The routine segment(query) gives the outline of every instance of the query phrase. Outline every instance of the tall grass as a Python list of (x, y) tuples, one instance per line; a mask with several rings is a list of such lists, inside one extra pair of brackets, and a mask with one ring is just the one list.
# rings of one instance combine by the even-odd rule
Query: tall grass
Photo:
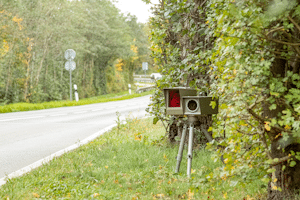
[(77, 101), (79, 102), (73, 101), (66, 101), (68, 100), (61, 101), (57, 101), (38, 103), (18, 103), (1, 106), (0, 107), (0, 113), (18, 112), (21, 111), (39, 110), (53, 108), (61, 107), (74, 106), (91, 104), (111, 101), (115, 101), (128, 99), (142, 96), (147, 95), (152, 93), (151, 90), (150, 92), (146, 92), (138, 94), (133, 94), (129, 95), (128, 92), (124, 92), (115, 94), (101, 95), (101, 96), (84, 99)]
[[(186, 173), (186, 158), (182, 161), (180, 173), (175, 174), (174, 171), (178, 146), (169, 145), (164, 137), (165, 131), (161, 124), (153, 126), (152, 119), (146, 119), (140, 120), (127, 118), (127, 124), (123, 125), (100, 137), (87, 145), (83, 146), (76, 150), (60, 157), (22, 177), (16, 178), (10, 181), (0, 189), (0, 199), (122, 199), (126, 200), (139, 199), (213, 199), (217, 200), (222, 199), (238, 200), (247, 199), (256, 199), (263, 196), (267, 189), (261, 187), (262, 184), (258, 179), (245, 187), (231, 187), (225, 179), (222, 184), (211, 187), (207, 182), (203, 181), (208, 174), (217, 168), (223, 167), (221, 162), (213, 162), (210, 157), (211, 153), (206, 150), (195, 149), (194, 153), (191, 179), (188, 179)], [(188, 154), (185, 150), (184, 155)]]

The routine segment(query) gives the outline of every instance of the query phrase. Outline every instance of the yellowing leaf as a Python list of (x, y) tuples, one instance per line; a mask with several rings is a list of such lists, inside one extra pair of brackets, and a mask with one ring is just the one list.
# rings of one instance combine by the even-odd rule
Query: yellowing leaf
[(116, 71), (123, 71), (122, 67), (124, 66), (123, 60), (121, 59), (117, 59), (117, 62), (119, 63), (115, 64), (116, 69), (118, 70)]
[(135, 136), (135, 140), (141, 141), (142, 136), (140, 134), (139, 136)]
[(282, 135), (281, 133), (280, 133), (276, 135), (275, 138), (276, 139)]
[(131, 45), (131, 49), (134, 53), (138, 53), (138, 47), (134, 45)]
[(12, 20), (13, 21), (18, 23), (22, 21), (24, 20), (21, 18), (17, 18), (15, 15)]
[(292, 128), (288, 125), (285, 125), (285, 129), (288, 130)]
[(273, 185), (272, 188), (273, 190), (277, 190), (277, 186)]
[(106, 169), (108, 169), (108, 166), (105, 166)]
[(35, 198), (39, 198), (40, 196), (40, 195), (36, 193), (32, 193)]
[(224, 195), (223, 193), (223, 198), (226, 199), (227, 199), (227, 191)]
[(96, 193), (95, 192), (93, 196), (95, 197), (100, 196), (100, 194)]
[(269, 125), (271, 123), (269, 122), (265, 122), (265, 125), (264, 126), (267, 131), (271, 131), (269, 130), (271, 129)]
[(248, 194), (246, 200), (254, 200), (254, 198), (251, 198)]
[(276, 181), (277, 183), (277, 178), (274, 178), (272, 181), (275, 183)]
[(191, 192), (190, 188), (188, 191), (188, 195), (187, 193), (188, 197), (189, 200), (193, 198), (194, 194), (195, 193)]

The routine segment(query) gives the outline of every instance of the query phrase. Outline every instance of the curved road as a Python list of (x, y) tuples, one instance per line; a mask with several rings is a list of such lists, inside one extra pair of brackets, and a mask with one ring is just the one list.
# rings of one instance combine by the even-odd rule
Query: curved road
[(34, 111), (0, 114), (0, 178), (31, 164), (54, 153), (70, 146), (115, 123), (117, 118), (116, 112), (120, 112), (122, 121), (129, 115), (133, 117), (142, 117), (146, 114), (145, 109), (150, 102), (150, 96), (146, 96), (127, 100), (79, 106), (58, 108)]

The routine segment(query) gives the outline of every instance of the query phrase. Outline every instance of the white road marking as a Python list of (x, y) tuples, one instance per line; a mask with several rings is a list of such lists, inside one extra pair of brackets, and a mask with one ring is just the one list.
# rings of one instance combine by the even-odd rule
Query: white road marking
[(18, 118), (6, 119), (0, 120), (0, 122), (3, 121), (1, 122), (8, 121), (22, 120), (26, 119), (24, 120), (28, 119), (39, 118), (46, 117), (44, 116), (32, 116), (34, 117), (30, 117)]

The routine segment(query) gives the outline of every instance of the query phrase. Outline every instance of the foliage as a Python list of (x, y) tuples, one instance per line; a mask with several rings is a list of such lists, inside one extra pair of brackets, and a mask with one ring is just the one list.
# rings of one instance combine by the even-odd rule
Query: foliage
[[(210, 153), (204, 150), (196, 154), (193, 160), (193, 166), (192, 181), (187, 180), (185, 167), (187, 163), (183, 161), (180, 174), (174, 174), (175, 157), (177, 152), (173, 147), (166, 145), (166, 141), (162, 139), (164, 135), (164, 129), (161, 123), (155, 126), (152, 123), (152, 119), (137, 119), (129, 117), (126, 118), (126, 124), (120, 125), (120, 131), (116, 127), (110, 132), (103, 135), (94, 141), (74, 151), (64, 155), (27, 174), (22, 177), (10, 180), (0, 188), (0, 199), (33, 199), (37, 198), (48, 199), (163, 199), (230, 199), (234, 200), (247, 199), (252, 199), (265, 190), (260, 188), (261, 181), (254, 181), (247, 189), (240, 187), (236, 187), (235, 191), (231, 191), (227, 181), (215, 186), (207, 193), (204, 191), (210, 186), (204, 182), (199, 184), (199, 179), (204, 180), (205, 176), (213, 171), (212, 169), (220, 166), (220, 162), (215, 164), (209, 157)], [(198, 184), (198, 188), (193, 185)]]
[[(158, 119), (169, 119), (164, 114), (164, 103), (161, 89), (165, 87), (184, 86), (196, 87), (201, 94), (212, 95), (219, 98), (220, 112), (214, 119), (213, 127), (209, 128), (214, 132), (214, 137), (220, 137), (225, 138), (220, 143), (214, 142), (207, 147), (214, 149), (216, 144), (223, 146), (214, 157), (216, 159), (223, 155), (226, 166), (217, 170), (206, 178), (214, 184), (218, 181), (226, 180), (230, 178), (232, 186), (249, 183), (254, 179), (260, 178), (269, 184), (269, 198), (284, 198), (276, 191), (283, 191), (283, 195), (290, 195), (290, 192), (299, 187), (298, 178), (292, 179), (280, 177), (296, 177), (295, 165), (299, 163), (296, 159), (299, 153), (299, 89), (299, 59), (300, 7), (298, 1), (271, 1), (259, 0), (243, 1), (215, 0), (209, 1), (187, 0), (182, 1), (162, 0), (155, 10), (156, 15), (152, 20), (152, 47), (154, 59), (160, 67), (161, 72), (166, 76), (157, 85), (158, 89), (153, 97), (152, 112)], [(189, 46), (194, 48), (183, 48), (185, 42), (189, 42)], [(236, 177), (243, 178), (237, 182)]]
[[(23, 19), (17, 16), (11, 15), (13, 14), (5, 10), (0, 10), (0, 27), (1, 31), (0, 46), (0, 62), (2, 67), (0, 69), (0, 103), (5, 103), (9, 97), (15, 101), (24, 100), (24, 96), (18, 93), (23, 93), (27, 88), (26, 82), (28, 81), (27, 73), (31, 56), (31, 50), (32, 40), (26, 34), (23, 27), (22, 23)], [(5, 64), (8, 63), (8, 65)]]
[(65, 60), (64, 53), (66, 49), (74, 49), (77, 53), (75, 60), (77, 67), (72, 73), (73, 79), (73, 84), (77, 84), (79, 93), (84, 97), (90, 97), (111, 92), (120, 92), (126, 90), (129, 79), (127, 67), (123, 72), (116, 73), (115, 60), (127, 58), (131, 51), (132, 42), (135, 38), (139, 50), (138, 58), (150, 61), (147, 37), (144, 31), (144, 25), (137, 22), (133, 16), (123, 16), (110, 0), (97, 1), (71, 1), (61, 0), (45, 1), (20, 0), (14, 1), (4, 0), (0, 2), (1, 14), (1, 50), (2, 54), (0, 72), (2, 77), (0, 84), (0, 98), (3, 103), (24, 102), (42, 102), (69, 99), (69, 72), (64, 69)]

